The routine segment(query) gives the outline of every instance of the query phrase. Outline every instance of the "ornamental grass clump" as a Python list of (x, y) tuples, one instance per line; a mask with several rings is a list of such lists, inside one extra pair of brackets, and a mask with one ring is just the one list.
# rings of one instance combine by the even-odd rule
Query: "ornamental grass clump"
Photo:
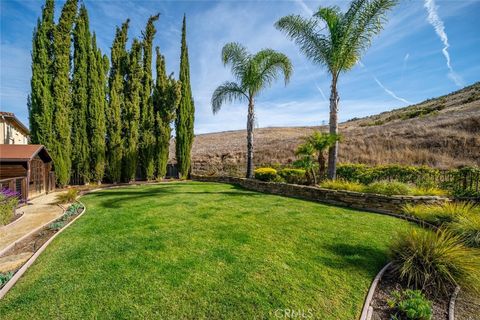
[(466, 245), (471, 247), (480, 248), (480, 214), (473, 214), (463, 215), (458, 217), (457, 221), (451, 223), (447, 225), (448, 230), (462, 238), (462, 239)]
[(414, 205), (408, 204), (404, 206), (403, 211), (405, 214), (413, 216), (438, 226), (448, 223), (458, 221), (460, 216), (466, 216), (472, 214), (479, 214), (473, 204), (466, 202), (446, 202), (442, 204), (424, 204)]
[(440, 230), (435, 232), (427, 230), (412, 230), (406, 233), (400, 234), (390, 247), (390, 257), (392, 261), (392, 271), (409, 286), (434, 295), (439, 294), (448, 295), (457, 284), (467, 291), (480, 292), (480, 258), (478, 250), (466, 247), (463, 243), (461, 238), (448, 231)]
[(358, 192), (363, 192), (365, 187), (365, 186), (359, 183), (355, 182), (351, 182), (344, 180), (338, 179), (336, 180), (327, 180), (322, 182), (319, 186), (323, 188), (337, 190), (342, 190)]
[(60, 194), (56, 196), (57, 203), (61, 204), (70, 203), (76, 200), (76, 199), (78, 195), (78, 189), (74, 188), (70, 188), (72, 189), (68, 189), (68, 191)]
[(412, 187), (404, 183), (396, 181), (378, 181), (380, 182), (375, 182), (368, 185), (364, 188), (364, 192), (369, 193), (387, 195), (389, 196), (394, 195), (408, 195), (412, 194)]

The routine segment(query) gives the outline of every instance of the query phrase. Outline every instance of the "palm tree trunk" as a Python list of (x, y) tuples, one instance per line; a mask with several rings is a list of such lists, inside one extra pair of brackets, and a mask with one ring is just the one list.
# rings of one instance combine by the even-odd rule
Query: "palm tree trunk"
[[(337, 90), (337, 77), (333, 75), (332, 79), (330, 99), (330, 110), (329, 129), (329, 133), (337, 135), (338, 133), (338, 110), (339, 98)], [(338, 141), (333, 145), (329, 148), (328, 169), (328, 179), (336, 179), (336, 166), (338, 154)]]
[(247, 168), (246, 177), (249, 178), (253, 178), (253, 141), (254, 119), (254, 105), (253, 98), (250, 98), (249, 101), (248, 111), (247, 126)]
[(325, 179), (325, 160), (324, 153), (323, 151), (319, 151), (318, 154), (318, 160), (317, 158), (319, 165), (319, 180), (321, 180)]

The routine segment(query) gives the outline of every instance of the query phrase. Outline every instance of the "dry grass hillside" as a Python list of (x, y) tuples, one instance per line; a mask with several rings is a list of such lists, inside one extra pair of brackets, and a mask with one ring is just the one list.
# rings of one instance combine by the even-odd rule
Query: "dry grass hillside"
[[(418, 104), (368, 117), (344, 122), (339, 126), (343, 138), (339, 152), (340, 162), (375, 164), (393, 163), (415, 165), (426, 165), (441, 168), (449, 168), (464, 165), (480, 165), (480, 82), (439, 98), (430, 99)], [(195, 138), (192, 157), (194, 173), (210, 174), (217, 173), (243, 175), (245, 166), (246, 132), (241, 130), (198, 135)], [(304, 137), (315, 130), (326, 130), (326, 127), (285, 127), (281, 128), (261, 128), (255, 130), (255, 166), (291, 163), (295, 159), (294, 150)], [(172, 146), (170, 154), (174, 154), (174, 146)]]

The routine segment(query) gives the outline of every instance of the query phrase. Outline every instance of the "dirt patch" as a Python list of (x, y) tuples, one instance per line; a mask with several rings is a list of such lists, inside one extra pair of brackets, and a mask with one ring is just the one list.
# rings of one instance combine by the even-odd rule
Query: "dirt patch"
[[(371, 305), (374, 310), (372, 318), (374, 320), (387, 320), (391, 319), (392, 309), (389, 308), (387, 301), (393, 298), (391, 293), (396, 290), (401, 290), (410, 289), (404, 284), (398, 282), (398, 277), (393, 275), (390, 270), (387, 270), (378, 284)], [(432, 319), (437, 320), (448, 320), (449, 297), (436, 297), (426, 296), (432, 303), (432, 307), (433, 315)]]
[(465, 292), (460, 290), (459, 294), (456, 300), (455, 309), (455, 320), (476, 320), (480, 319), (480, 297)]

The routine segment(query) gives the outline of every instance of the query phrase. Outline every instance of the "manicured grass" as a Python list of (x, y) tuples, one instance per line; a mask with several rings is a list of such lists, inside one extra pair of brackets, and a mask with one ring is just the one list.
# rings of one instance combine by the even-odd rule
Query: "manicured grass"
[(306, 201), (247, 191), (231, 185), (189, 182), (141, 186), (107, 190), (85, 196), (82, 200), (87, 205), (87, 213), (55, 240), (0, 303), (0, 319), (128, 319), (132, 318), (151, 319), (219, 319), (274, 318), (276, 309), (293, 309), (311, 313), (319, 319), (357, 319), (371, 281), (387, 260), (387, 246), (396, 232), (412, 227), (409, 223), (395, 218), (318, 204)]

